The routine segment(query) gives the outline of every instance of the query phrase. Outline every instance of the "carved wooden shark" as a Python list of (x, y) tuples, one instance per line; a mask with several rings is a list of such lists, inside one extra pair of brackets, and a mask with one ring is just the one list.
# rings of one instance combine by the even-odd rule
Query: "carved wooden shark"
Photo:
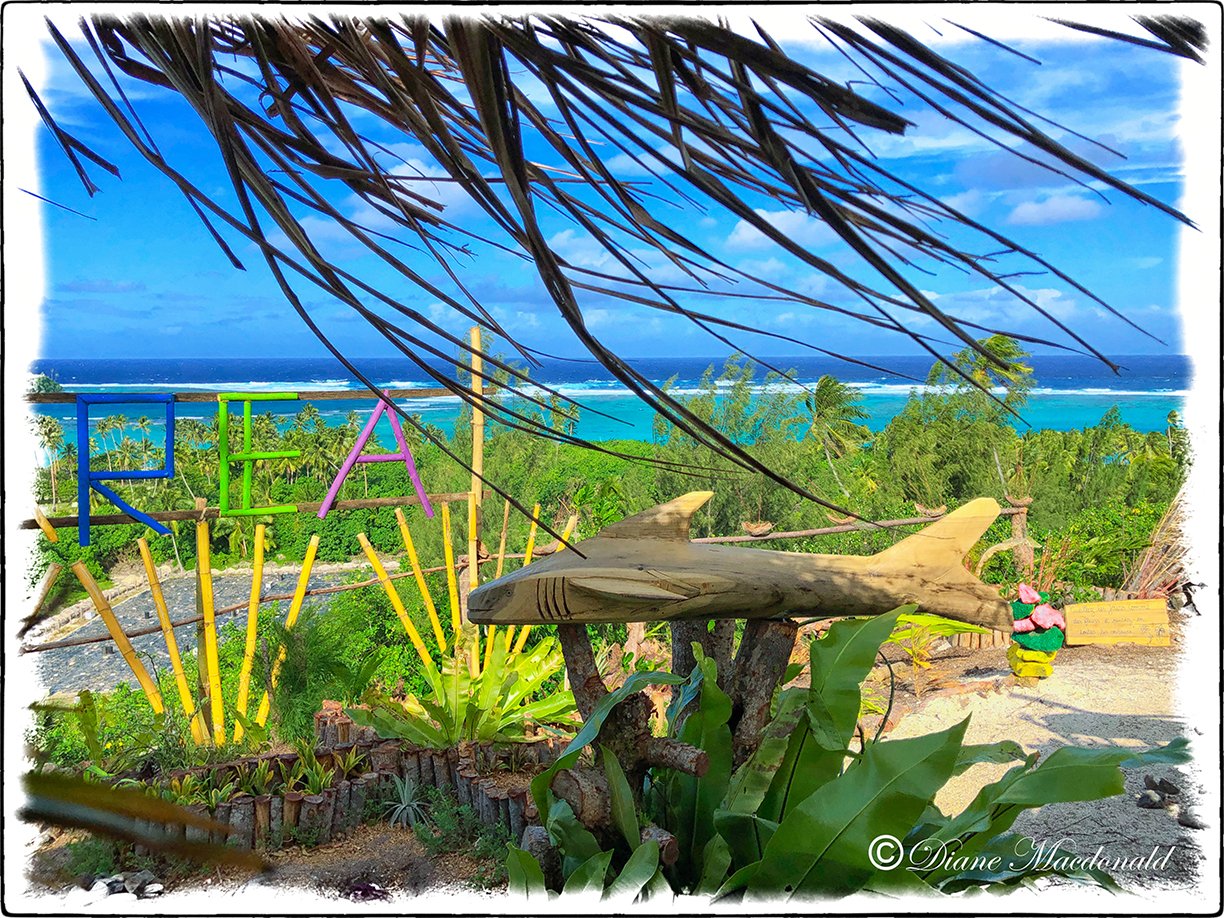
[(888, 549), (871, 556), (845, 556), (773, 551), (689, 542), (691, 516), (713, 496), (713, 491), (693, 492), (606, 527), (596, 536), (580, 543), (584, 558), (574, 551), (559, 552), (478, 588), (469, 596), (469, 619), (480, 624), (593, 623), (735, 618), (772, 619), (879, 614), (907, 603), (918, 603), (922, 611), (999, 630), (1011, 630), (1012, 613), (995, 588), (984, 583), (964, 567), (963, 557), (1001, 512), (997, 501), (977, 498)]

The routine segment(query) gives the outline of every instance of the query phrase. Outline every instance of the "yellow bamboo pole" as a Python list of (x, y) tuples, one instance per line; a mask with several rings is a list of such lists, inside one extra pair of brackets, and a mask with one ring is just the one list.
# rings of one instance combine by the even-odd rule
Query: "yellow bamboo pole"
[[(577, 514), (573, 514), (569, 518), (562, 534), (562, 540), (557, 549), (558, 552), (565, 548), (565, 541), (569, 539), (573, 532), (576, 526), (578, 518)], [(532, 626), (526, 625), (519, 629), (517, 641), (514, 648), (514, 652), (518, 653), (522, 651)], [(533, 547), (529, 545), (528, 556), (528, 560), (530, 560), (530, 548)], [(536, 514), (538, 517), (538, 508)]]
[(401, 509), (396, 507), (395, 513), (403, 541), (411, 566), (413, 575), (427, 612), (439, 647), (440, 652), (446, 652), (447, 644), (436, 608), (422, 570), (406, 519)]
[[(494, 579), (500, 578), (503, 570), (510, 508), (510, 502), (507, 497), (504, 508), (503, 523), (501, 530), (496, 569)], [(492, 656), (496, 631), (496, 625), (488, 625), (486, 639), (486, 648), (483, 667), (487, 669)]]
[(209, 705), (214, 743), (219, 746), (225, 744), (224, 705), (221, 691), (213, 592), (211, 573), (209, 528), (207, 522), (201, 520), (196, 523), (197, 557), (197, 566), (199, 586), (199, 597), (202, 608), (204, 645), (196, 650), (205, 655), (210, 699)]
[[(285, 622), (285, 630), (291, 630), (295, 624), (299, 614), (308, 588), (309, 580), (319, 543), (319, 536), (316, 534), (311, 536), (298, 581)], [(264, 726), (270, 711), (270, 693), (265, 689), (255, 720), (260, 726)], [(286, 656), (286, 649), (282, 646), (273, 665), (269, 680), (272, 687), (276, 685), (280, 668)]]
[(130, 641), (121, 628), (110, 605), (83, 562), (78, 561), (72, 565), (72, 570), (92, 600), (107, 629), (143, 690), (155, 713), (160, 714), (165, 710), (159, 690), (138, 658)]
[(167, 647), (179, 697), (185, 715), (189, 720), (193, 742), (197, 745), (207, 742), (206, 733), (196, 717), (195, 706), (184, 671), (174, 631), (152, 557), (146, 540), (142, 537), (137, 542), (161, 628)]
[(457, 638), (461, 630), (460, 606), (454, 564), (449, 506), (448, 502), (441, 502), (441, 512), (444, 546), (444, 564), (446, 569), (452, 628), (453, 635)]
[(365, 534), (359, 532), (357, 539), (372, 567), (376, 576), (383, 587), (393, 607), (412, 643), (423, 662), (430, 663), (432, 659), (427, 648), (409, 616), (397, 592), (386, 571)]
[(40, 616), (43, 607), (51, 593), (52, 589), (62, 572), (63, 568), (59, 563), (50, 562), (41, 582), (38, 595), (36, 599), (31, 614), (23, 622), (23, 628), (22, 633), (30, 628), (40, 620)]
[(502, 575), (503, 571), (509, 519), (511, 505), (509, 497), (505, 502), (502, 526), (495, 574), (493, 579), (499, 579)]
[[(524, 567), (531, 564), (538, 525), (538, 521), (542, 506), (537, 502), (533, 508), (530, 526), (522, 566)], [(506, 642), (506, 650), (511, 652), (515, 629), (515, 625), (507, 626)]]
[[(258, 624), (258, 614), (262, 589), (262, 580), (265, 546), (266, 524), (258, 524), (255, 531), (252, 581), (248, 611), (243, 660), (241, 665), (236, 709), (243, 717), (247, 716), (250, 678), (256, 648)], [(235, 743), (240, 741), (244, 732), (241, 722), (235, 722), (233, 738)]]
[(38, 526), (50, 542), (55, 543), (59, 541), (59, 537), (55, 528), (51, 526), (47, 518), (43, 513), (40, 508), (36, 505), (34, 509), (34, 517)]
[(471, 347), (472, 391), (474, 398), (472, 422), (472, 468), (471, 489), (469, 495), (469, 553), (469, 588), (474, 591), (479, 584), (477, 557), (479, 549), (479, 537), (483, 484), (484, 430), (485, 423), (484, 414), (480, 407), (483, 397), (483, 380), (480, 374), (483, 368), (481, 352), (481, 332), (479, 326), (472, 326), (470, 333)]

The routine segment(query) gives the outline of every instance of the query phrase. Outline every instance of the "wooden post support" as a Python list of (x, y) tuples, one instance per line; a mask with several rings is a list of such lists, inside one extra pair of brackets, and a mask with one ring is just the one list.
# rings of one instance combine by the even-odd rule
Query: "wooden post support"
[(113, 640), (118, 647), (149, 701), (155, 713), (160, 714), (165, 710), (160, 692), (136, 654), (130, 641), (120, 626), (110, 605), (83, 562), (78, 561), (72, 565), (72, 570), (90, 597)]
[(1031, 579), (1034, 567), (1034, 553), (1032, 545), (1027, 541), (1027, 518), (1028, 508), (1033, 501), (1033, 497), (1015, 498), (1007, 494), (1006, 499), (1010, 506), (1017, 511), (1011, 515), (1011, 528), (1012, 538), (1016, 540), (1013, 550), (1013, 557), (1017, 569)]
[(198, 745), (205, 743), (208, 737), (196, 718), (195, 706), (188, 684), (175, 637), (174, 630), (147, 541), (142, 537), (137, 542), (161, 628), (165, 640), (183, 711), (190, 724), (193, 742)]
[[(243, 659), (241, 665), (236, 709), (243, 717), (247, 716), (250, 678), (257, 642), (258, 614), (262, 589), (262, 580), (265, 546), (266, 524), (258, 524), (255, 532), (252, 582), (248, 610)], [(235, 742), (239, 742), (243, 735), (244, 729), (241, 722), (235, 722), (233, 738)]]

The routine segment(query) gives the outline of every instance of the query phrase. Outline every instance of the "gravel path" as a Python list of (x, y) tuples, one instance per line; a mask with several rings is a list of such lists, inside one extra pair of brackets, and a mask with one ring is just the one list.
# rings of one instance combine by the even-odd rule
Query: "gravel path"
[[(45, 692), (73, 692), (85, 689), (105, 692), (124, 680), (135, 686), (135, 679), (121, 654), (105, 652), (115, 646), (110, 641), (38, 653), (38, 670)], [(156, 625), (157, 615), (150, 591), (145, 591), (114, 606), (115, 613), (125, 632)], [(163, 582), (162, 589), (172, 620), (195, 615), (195, 578), (189, 576)], [(213, 578), (215, 605), (220, 608), (247, 601), (250, 591), (250, 573), (227, 574), (219, 572)], [(168, 670), (171, 662), (161, 631), (131, 639), (132, 643), (148, 670)], [(263, 594), (292, 593), (297, 583), (297, 573), (286, 569), (282, 572), (266, 571), (263, 580)], [(176, 641), (181, 654), (195, 648), (196, 624), (175, 628)], [(101, 618), (96, 618), (70, 634), (72, 638), (97, 636), (107, 632)], [(313, 573), (308, 584), (311, 590), (340, 582), (343, 575), (335, 572)], [(218, 617), (218, 627), (232, 621), (244, 628), (246, 608)], [(326, 595), (307, 598), (306, 606), (324, 607), (332, 597)]]

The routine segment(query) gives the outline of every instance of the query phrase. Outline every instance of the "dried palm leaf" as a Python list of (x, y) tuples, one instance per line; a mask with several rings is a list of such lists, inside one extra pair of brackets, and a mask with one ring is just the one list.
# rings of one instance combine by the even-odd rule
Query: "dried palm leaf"
[[(532, 411), (473, 391), (429, 362), (435, 358), (465, 371), (470, 344), (403, 300), (392, 285), (376, 286), (325, 255), (313, 226), (318, 218), (339, 228), (404, 281), (458, 316), (489, 328), (531, 365), (540, 352), (500, 324), (475, 294), (455, 260), (488, 250), (529, 260), (557, 311), (592, 357), (666, 420), (739, 470), (763, 475), (845, 517), (849, 512), (783, 477), (693, 413), (606, 344), (587, 322), (595, 306), (641, 307), (683, 317), (726, 347), (734, 331), (812, 345), (758, 326), (714, 316), (702, 303), (749, 298), (769, 307), (817, 309), (905, 336), (973, 385), (977, 383), (941, 355), (951, 339), (1004, 367), (974, 336), (983, 331), (1109, 359), (1008, 279), (1034, 271), (1048, 272), (1108, 310), (1109, 305), (1039, 255), (911, 185), (871, 158), (870, 138), (910, 128), (890, 83), (997, 145), (1072, 182), (1099, 183), (1186, 221), (1179, 212), (1091, 164), (1035, 125), (1040, 119), (900, 29), (878, 20), (818, 18), (812, 26), (895, 103), (885, 106), (797, 61), (759, 25), (756, 39), (700, 18), (509, 16), (458, 17), (250, 16), (167, 17), (96, 15), (81, 23), (89, 47), (112, 85), (106, 89), (54, 24), (50, 35), (74, 72), (135, 150), (178, 186), (236, 268), (242, 267), (221, 232), (236, 233), (256, 246), (291, 307), (356, 379), (375, 386), (313, 320), (295, 287), (303, 281), (351, 309), (439, 385), (509, 428), (612, 453), (560, 430), (533, 412), (579, 407), (571, 397), (531, 380), (540, 394), (521, 393)], [(193, 109), (217, 148), (237, 204), (221, 204), (164, 159), (117, 75), (177, 95)], [(698, 243), (675, 218), (676, 198), (692, 208), (728, 213), (828, 280), (839, 293), (827, 302), (768, 276), (753, 275)], [(942, 265), (1000, 286), (1046, 321), (1051, 336), (988, 328), (941, 310), (910, 276)], [(821, 257), (757, 211), (767, 200), (825, 223), (857, 259), (853, 267)], [(1137, 19), (1156, 39), (1137, 42), (1184, 55), (1203, 46), (1201, 27), (1172, 17)], [(554, 217), (566, 222), (608, 257), (599, 270), (565, 260), (549, 235)], [(86, 161), (116, 171), (61, 127), (27, 84), (42, 117), (92, 195)], [(452, 222), (427, 180), (461, 189), (488, 218), (483, 232)], [(406, 174), (388, 163), (391, 137), (411, 139), (432, 162), (438, 177)], [(374, 230), (337, 207), (338, 193), (351, 195), (399, 231)], [(486, 383), (503, 372), (514, 386), (530, 382), (527, 370), (484, 352)], [(414, 249), (439, 266), (446, 280), (432, 281), (388, 247), (392, 243)], [(644, 183), (618, 177), (613, 158), (629, 156), (651, 177)], [(470, 472), (469, 465), (398, 407), (402, 417)], [(688, 278), (683, 285), (660, 282), (651, 260)], [(932, 319), (941, 336), (918, 332), (913, 318)], [(813, 348), (824, 355), (863, 364), (833, 349)], [(542, 86), (552, 113), (528, 82)], [(1124, 42), (1135, 37), (1089, 28)]]

